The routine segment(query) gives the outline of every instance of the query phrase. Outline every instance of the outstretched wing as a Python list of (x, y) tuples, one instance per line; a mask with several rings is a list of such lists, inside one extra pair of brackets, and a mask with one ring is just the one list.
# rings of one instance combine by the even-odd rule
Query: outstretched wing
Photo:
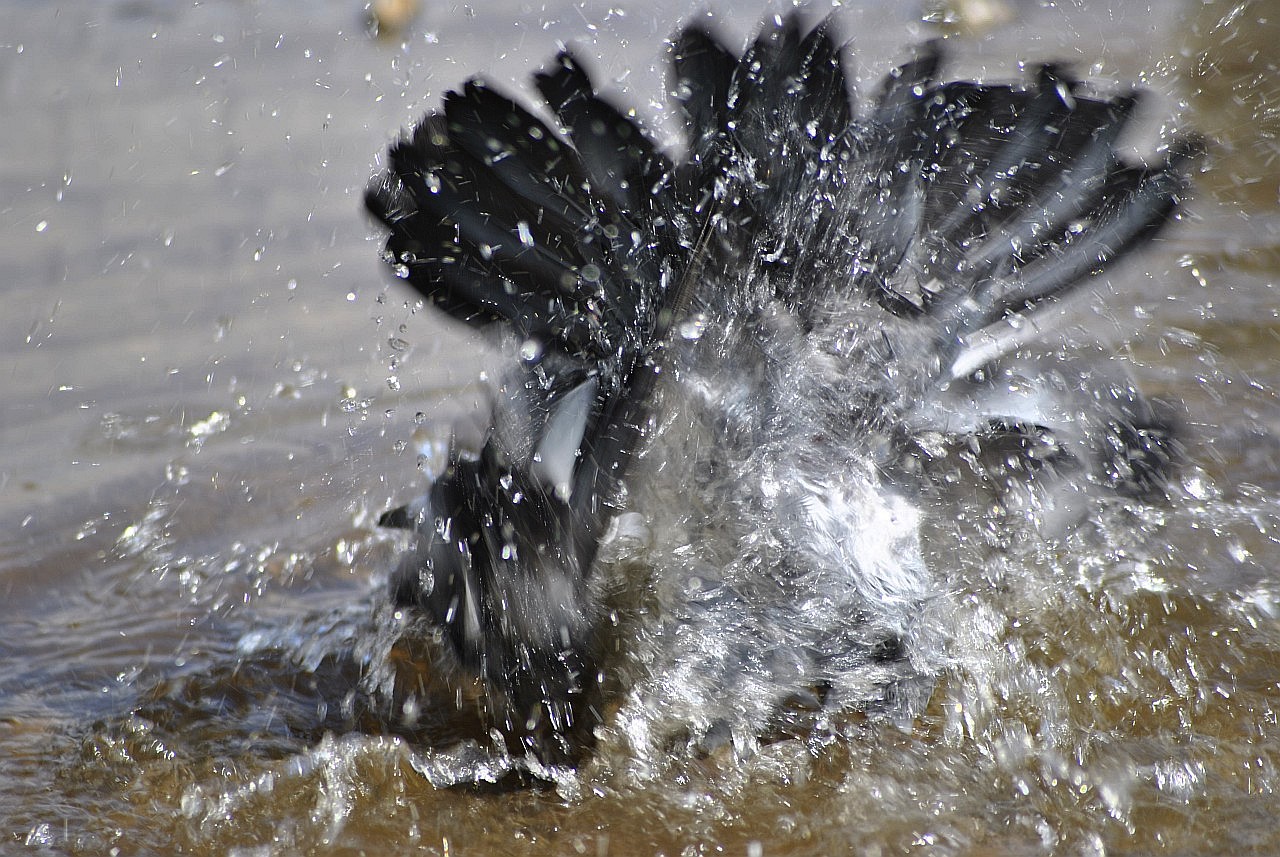
[(686, 226), (655, 214), (674, 207), (673, 169), (638, 126), (597, 98), (589, 81), (571, 57), (563, 54), (539, 82), (571, 134), (568, 140), (519, 105), (476, 80), (446, 97), (443, 112), (429, 116), (391, 152), (390, 170), (367, 194), (368, 207), (390, 230), (385, 256), (415, 289), (455, 318), (476, 325), (496, 324), (524, 340), (521, 364), (512, 374), (488, 441), (477, 459), (457, 454), (407, 521), (422, 532), (417, 553), (408, 557), (393, 583), (396, 603), (421, 609), (445, 630), (462, 663), (508, 694), (510, 706), (498, 716), (507, 732), (569, 731), (577, 715), (575, 703), (594, 682), (595, 617), (586, 590), (590, 568), (624, 471), (639, 442), (671, 307), (688, 255), (672, 251)]

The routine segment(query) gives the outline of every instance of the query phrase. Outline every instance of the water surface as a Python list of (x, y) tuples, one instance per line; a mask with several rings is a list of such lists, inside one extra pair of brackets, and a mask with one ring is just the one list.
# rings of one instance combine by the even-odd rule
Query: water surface
[[(0, 851), (39, 854), (801, 854), (1276, 853), (1280, 693), (1280, 414), (1275, 389), (1280, 361), (1280, 149), (1280, 3), (1162, 2), (1118, 14), (1099, 4), (1010, 4), (1011, 18), (992, 27), (936, 29), (899, 4), (869, 2), (837, 13), (867, 75), (882, 73), (914, 40), (952, 32), (955, 72), (1009, 78), (1021, 60), (1068, 59), (1084, 76), (1146, 83), (1150, 127), (1175, 114), (1216, 141), (1189, 217), (1123, 273), (1092, 325), (1137, 334), (1125, 351), (1147, 391), (1177, 407), (1190, 460), (1168, 504), (1108, 506), (1077, 532), (1011, 540), (984, 511), (934, 529), (935, 564), (947, 569), (948, 599), (931, 609), (958, 643), (923, 712), (906, 723), (852, 718), (832, 734), (775, 740), (750, 754), (637, 759), (621, 732), (605, 730), (595, 759), (556, 787), (490, 792), (443, 787), (467, 763), (453, 744), (392, 734), (351, 695), (363, 662), (384, 644), (378, 597), (400, 542), (372, 526), (377, 513), (411, 494), (482, 398), (483, 346), (422, 310), (379, 266), (377, 237), (361, 212), (360, 196), (390, 137), (474, 71), (517, 90), (563, 39), (661, 130), (661, 39), (695, 11), (683, 2), (629, 6), (503, 3), (430, 7), (401, 38), (369, 39), (356, 2), (297, 10), (285, 3), (5, 2), (0, 49), (0, 249), (5, 307), (0, 325)], [(744, 39), (763, 10), (737, 10), (721, 26)], [(445, 716), (437, 735), (466, 733)]]

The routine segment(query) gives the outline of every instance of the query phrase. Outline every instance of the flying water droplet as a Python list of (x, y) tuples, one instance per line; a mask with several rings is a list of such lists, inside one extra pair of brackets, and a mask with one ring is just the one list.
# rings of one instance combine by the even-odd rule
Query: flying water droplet
[(538, 360), (543, 354), (543, 344), (534, 339), (526, 339), (521, 345), (519, 351), (521, 359), (526, 362), (533, 362)]
[(692, 316), (680, 323), (677, 329), (680, 336), (685, 340), (694, 341), (700, 339), (704, 332), (707, 326), (707, 319), (705, 314), (699, 313)]

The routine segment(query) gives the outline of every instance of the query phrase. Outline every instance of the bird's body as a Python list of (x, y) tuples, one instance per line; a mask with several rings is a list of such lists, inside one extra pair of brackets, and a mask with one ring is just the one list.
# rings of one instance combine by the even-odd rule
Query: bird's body
[(669, 159), (632, 120), (597, 96), (577, 61), (563, 54), (537, 83), (566, 134), (473, 80), (392, 151), (389, 172), (369, 194), (369, 207), (391, 230), (386, 256), (412, 286), (456, 318), (500, 331), (511, 349), (484, 447), (456, 450), (423, 499), (388, 519), (417, 530), (416, 544), (393, 578), (393, 601), (439, 631), (458, 674), (479, 676), (490, 696), (489, 718), (508, 743), (546, 757), (575, 758), (614, 694), (677, 711), (698, 746), (768, 734), (794, 711), (850, 710), (908, 696), (931, 671), (914, 626), (923, 604), (947, 590), (921, 543), (922, 517), (965, 478), (1009, 499), (1057, 483), (1073, 494), (1143, 494), (1158, 488), (1173, 445), (1167, 426), (1126, 378), (1082, 357), (1024, 350), (1025, 328), (1162, 226), (1185, 191), (1193, 145), (1175, 142), (1161, 165), (1127, 166), (1114, 148), (1136, 97), (1095, 98), (1063, 70), (1046, 65), (1032, 82), (1009, 86), (937, 82), (940, 53), (931, 45), (890, 75), (864, 109), (854, 109), (838, 49), (824, 25), (806, 32), (794, 17), (768, 26), (741, 57), (696, 27), (676, 37), (674, 93), (689, 136), (684, 157)]

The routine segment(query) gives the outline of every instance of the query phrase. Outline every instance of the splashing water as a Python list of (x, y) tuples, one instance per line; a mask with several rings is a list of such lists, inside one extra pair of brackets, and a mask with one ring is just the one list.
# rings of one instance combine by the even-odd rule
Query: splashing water
[[(779, 326), (742, 360), (743, 332), (709, 306), (675, 330), (679, 352), (620, 514), (609, 523), (592, 582), (611, 652), (594, 748), (574, 767), (527, 759), (484, 727), (485, 686), (454, 682), (440, 629), (385, 604), (386, 577), (411, 538), (373, 525), (377, 511), (412, 495), (444, 470), (451, 430), (466, 442), (472, 400), (491, 405), (470, 361), (445, 380), (428, 369), (480, 348), (392, 298), (380, 334), (350, 316), (378, 277), (347, 192), (301, 204), (319, 226), (314, 246), (301, 243), (301, 222), (245, 183), (281, 188), (282, 160), (257, 164), (263, 143), (287, 133), (299, 188), (330, 180), (341, 151), (359, 176), (384, 133), (433, 102), (410, 43), (361, 91), (372, 45), (295, 41), (290, 13), (209, 4), (155, 20), (141, 6), (94, 11), (91, 33), (137, 49), (142, 65), (111, 64), (101, 105), (129, 104), (130, 86), (153, 68), (199, 95), (180, 142), (163, 131), (133, 139), (113, 121), (91, 123), (105, 179), (89, 160), (54, 164), (48, 201), (23, 185), (10, 195), (24, 226), (13, 300), (22, 348), (7, 396), (2, 508), (14, 518), (1, 545), (0, 829), (8, 848), (33, 853), (714, 853), (1267, 853), (1276, 850), (1278, 604), (1275, 349), (1276, 212), (1267, 138), (1266, 3), (1208, 3), (1189, 20), (1155, 10), (1152, 21), (1187, 33), (1188, 121), (1229, 148), (1210, 159), (1189, 219), (1115, 280), (1115, 293), (1068, 310), (1036, 357), (1003, 379), (1013, 398), (1064, 350), (1094, 352), (1089, 384), (1069, 376), (1056, 393), (1115, 388), (1127, 364), (1148, 398), (1173, 404), (1186, 460), (1163, 500), (1119, 495), (1079, 480), (1051, 483), (1016, 467), (1043, 454), (1042, 471), (1071, 437), (1020, 435), (1010, 446), (954, 447), (942, 433), (918, 435), (928, 472), (903, 472), (875, 431), (841, 459), (813, 439), (831, 361), (867, 365), (885, 347), (908, 358), (876, 405), (903, 414), (932, 396), (926, 349), (913, 347), (908, 328), (816, 342)], [(247, 104), (233, 83), (262, 59), (278, 77), (287, 55), (305, 66), (296, 90), (401, 105), (375, 117), (343, 121), (332, 100)], [(1093, 25), (1116, 47), (1094, 73), (1125, 80), (1167, 65), (1125, 53), (1126, 38), (1145, 45), (1150, 25), (1081, 17), (1066, 32), (1084, 38)], [(57, 122), (59, 99), (25, 69), (65, 40), (30, 36), (10, 44), (5, 69), (35, 93), (27, 134)], [(130, 193), (139, 167), (172, 143), (182, 155), (181, 217)], [(1133, 302), (1151, 329), (1117, 361), (1092, 340)], [(954, 76), (1012, 80), (1014, 64), (958, 45)], [(97, 339), (107, 294), (137, 296), (137, 330)], [(230, 269), (221, 297), (194, 291), (172, 321), (162, 295)], [(847, 27), (859, 50), (917, 42), (917, 33), (878, 38), (884, 24)], [(830, 401), (866, 399), (884, 375), (851, 373)], [(74, 132), (23, 149), (55, 161), (79, 150)], [(185, 27), (202, 34), (182, 44), (189, 74), (162, 64)], [(185, 217), (244, 216), (243, 235), (218, 245), (228, 226)], [(783, 591), (760, 583), (784, 558), (798, 567)], [(461, 54), (457, 35), (427, 20), (435, 48)], [(333, 269), (333, 237), (353, 228), (346, 268)], [(630, 31), (634, 54), (651, 60), (653, 34)], [(649, 15), (632, 9), (601, 24), (604, 34)], [(436, 635), (437, 662), (402, 640)], [(85, 49), (58, 61), (91, 63), (117, 52)], [(751, 397), (763, 372), (776, 372), (768, 402)], [(809, 552), (848, 558), (845, 568), (804, 562)], [(1036, 44), (1019, 29), (989, 43)], [(394, 355), (399, 392), (379, 376)], [(24, 9), (16, 32), (46, 20)], [(60, 4), (64, 37), (78, 7)], [(528, 360), (545, 357), (543, 341), (527, 342)], [(213, 91), (227, 112), (209, 125)], [(30, 238), (68, 242), (61, 256)], [(67, 226), (101, 221), (111, 235)]]

